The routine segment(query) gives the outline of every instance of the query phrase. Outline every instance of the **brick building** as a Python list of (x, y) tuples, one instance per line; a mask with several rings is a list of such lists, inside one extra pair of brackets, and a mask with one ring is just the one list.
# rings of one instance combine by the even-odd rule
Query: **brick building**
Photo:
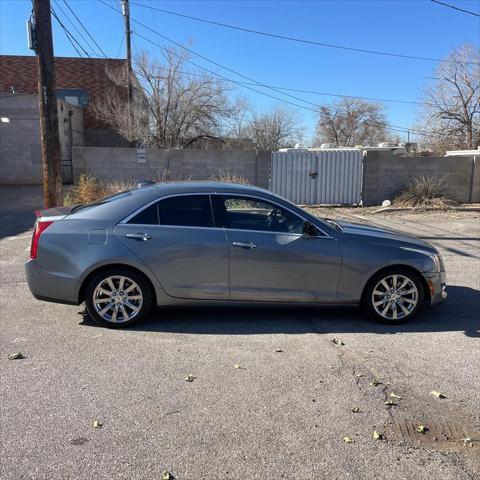
[[(84, 113), (84, 146), (128, 146), (127, 141), (113, 131), (96, 116), (93, 105), (114, 90), (118, 91), (120, 98), (127, 100), (126, 89), (117, 85), (111, 80), (112, 72), (122, 72), (125, 67), (125, 61), (119, 59), (56, 57), (55, 62), (57, 97), (74, 106), (82, 108)], [(38, 87), (37, 80), (37, 60), (35, 56), (0, 55), (0, 94), (37, 94)]]

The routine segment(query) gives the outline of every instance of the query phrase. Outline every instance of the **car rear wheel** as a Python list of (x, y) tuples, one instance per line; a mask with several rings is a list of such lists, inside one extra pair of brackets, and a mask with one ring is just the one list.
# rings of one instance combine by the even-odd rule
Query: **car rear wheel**
[(88, 284), (85, 298), (87, 310), (94, 321), (100, 325), (112, 328), (122, 328), (142, 320), (151, 310), (152, 302), (152, 294), (150, 286), (142, 275), (133, 271), (122, 271), (118, 268), (98, 273)]
[(364, 308), (371, 316), (384, 323), (395, 324), (404, 322), (414, 316), (423, 303), (424, 292), (421, 280), (418, 275), (407, 269), (397, 269), (381, 272), (373, 277), (368, 284), (365, 289), (362, 302)]

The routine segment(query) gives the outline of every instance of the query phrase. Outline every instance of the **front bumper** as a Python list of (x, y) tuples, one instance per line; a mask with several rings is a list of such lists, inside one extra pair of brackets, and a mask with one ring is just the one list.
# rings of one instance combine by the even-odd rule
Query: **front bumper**
[(446, 290), (446, 273), (444, 270), (443, 272), (426, 274), (426, 279), (429, 287), (430, 293), (430, 302), (431, 306), (436, 305), (448, 297)]

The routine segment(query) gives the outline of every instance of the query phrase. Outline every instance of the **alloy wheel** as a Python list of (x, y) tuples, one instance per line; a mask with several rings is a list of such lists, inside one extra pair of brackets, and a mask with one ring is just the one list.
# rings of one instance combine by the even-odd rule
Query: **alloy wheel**
[(129, 321), (136, 317), (140, 311), (144, 300), (142, 291), (138, 284), (127, 276), (116, 275), (109, 276), (101, 280), (96, 287), (93, 293), (93, 304), (96, 312), (103, 320), (113, 323), (121, 323)]
[(398, 274), (393, 274), (385, 277), (378, 282), (374, 288), (372, 294), (372, 304), (377, 314), (386, 320), (400, 320), (410, 315), (415, 309), (419, 300), (419, 293), (415, 282), (407, 276)]

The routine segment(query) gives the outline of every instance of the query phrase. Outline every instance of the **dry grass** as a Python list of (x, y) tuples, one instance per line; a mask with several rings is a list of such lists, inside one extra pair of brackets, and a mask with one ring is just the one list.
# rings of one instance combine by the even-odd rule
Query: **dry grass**
[(421, 174), (411, 178), (410, 182), (405, 188), (394, 200), (393, 205), (397, 207), (416, 207), (414, 208), (430, 207), (444, 209), (456, 204), (457, 203), (447, 197), (445, 185), (443, 179), (437, 176), (430, 176)]
[(166, 168), (162, 169), (164, 170), (159, 170), (156, 175), (154, 179), (154, 181), (158, 183), (173, 182), (177, 182), (190, 181), (191, 179), (191, 175), (188, 176), (175, 174), (170, 170)]
[(81, 175), (77, 185), (72, 186), (65, 195), (64, 200), (64, 205), (72, 205), (89, 203), (117, 193), (135, 188), (135, 183), (131, 181), (123, 181), (119, 180), (103, 183), (99, 181), (95, 177), (86, 175)]
[(208, 180), (214, 181), (239, 184), (249, 185), (249, 181), (244, 177), (234, 172), (231, 172), (223, 169), (219, 169), (216, 173), (212, 173)]

